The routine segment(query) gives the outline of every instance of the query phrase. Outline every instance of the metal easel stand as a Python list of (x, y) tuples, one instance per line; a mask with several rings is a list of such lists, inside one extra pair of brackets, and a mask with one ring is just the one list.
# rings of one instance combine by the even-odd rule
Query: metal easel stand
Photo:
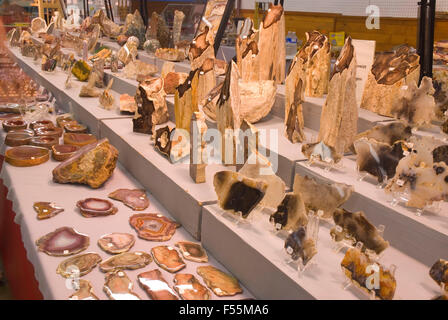
[(418, 48), (417, 51), (420, 57), (420, 63), (421, 67), (420, 76), (420, 81), (425, 76), (432, 78), (433, 60), (434, 33), (435, 25), (435, 18), (436, 0), (422, 0), (418, 3), (419, 7), (418, 20), (418, 25), (417, 44)]

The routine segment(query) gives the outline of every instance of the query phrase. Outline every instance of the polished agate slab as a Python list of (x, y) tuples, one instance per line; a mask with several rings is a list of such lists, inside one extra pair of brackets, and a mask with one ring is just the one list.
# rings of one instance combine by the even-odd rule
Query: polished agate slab
[(56, 120), (57, 126), (62, 128), (65, 122), (75, 121), (75, 120), (71, 114), (64, 114), (62, 115), (57, 117)]
[(11, 119), (8, 119), (3, 121), (2, 123), (3, 129), (7, 132), (13, 130), (26, 129), (27, 127), (27, 125), (25, 121), (21, 119), (15, 118)]
[(441, 259), (438, 260), (431, 268), (429, 272), (430, 276), (439, 286), (443, 286), (444, 290), (448, 292), (448, 261)]
[(53, 146), (59, 144), (59, 139), (58, 137), (50, 136), (35, 136), (37, 137), (32, 137), (29, 142), (30, 145), (44, 148), (51, 149), (52, 147)]
[(64, 127), (65, 132), (72, 133), (87, 133), (87, 127), (78, 123), (73, 123), (69, 122), (65, 124)]
[(88, 236), (80, 233), (70, 227), (61, 227), (52, 232), (48, 233), (37, 240), (36, 243), (38, 250), (44, 252), (49, 255), (54, 256), (67, 256), (75, 254), (80, 252), (88, 248), (90, 241)]
[(306, 144), (302, 144), (302, 152), (305, 156), (305, 157), (311, 161), (317, 160), (322, 162), (333, 163), (338, 163), (342, 159), (342, 155), (337, 153), (335, 148), (327, 145), (322, 141), (319, 142)]
[(8, 146), (13, 147), (18, 146), (30, 144), (29, 143), (34, 134), (31, 130), (23, 129), (19, 130), (12, 130), (7, 133), (5, 140), (5, 144)]
[(354, 140), (358, 140), (362, 138), (373, 139), (378, 142), (387, 144), (391, 146), (396, 142), (401, 140), (405, 141), (409, 139), (412, 134), (411, 127), (401, 122), (394, 122), (384, 125), (378, 125), (372, 128), (357, 135)]
[(230, 275), (212, 266), (201, 266), (197, 268), (197, 272), (203, 279), (208, 288), (209, 288), (218, 296), (232, 296), (243, 292), (243, 291), (239, 284), (237, 279)]
[(91, 284), (88, 280), (80, 279), (79, 280), (79, 289), (73, 294), (69, 297), (69, 300), (99, 300), (99, 298), (94, 294), (92, 285)]
[(197, 243), (186, 241), (180, 241), (175, 244), (176, 247), (178, 247), (184, 258), (191, 261), (198, 262), (208, 262), (208, 256), (205, 250), (202, 246), (202, 245)]
[(107, 273), (105, 279), (105, 283), (103, 287), (103, 290), (106, 294), (111, 300), (141, 300), (137, 294), (132, 291), (133, 287), (133, 283), (129, 278), (124, 271), (118, 270), (113, 272)]
[(139, 189), (118, 189), (108, 195), (109, 198), (123, 202), (127, 206), (136, 211), (141, 211), (145, 209), (149, 206), (150, 202), (146, 195), (146, 191)]
[(87, 218), (92, 217), (106, 216), (110, 215), (114, 215), (118, 210), (110, 201), (102, 199), (94, 198), (86, 198), (88, 199), (78, 201), (76, 205), (79, 209), (82, 215)]
[(22, 167), (33, 166), (41, 164), (49, 160), (49, 150), (45, 148), (34, 146), (19, 146), (17, 147), (13, 147), (9, 149), (5, 153), (5, 161), (14, 166)]
[(186, 265), (179, 255), (177, 251), (173, 248), (168, 246), (158, 246), (151, 249), (151, 253), (153, 257), (155, 262), (163, 269), (169, 272), (174, 273), (186, 267)]
[[(371, 268), (367, 268), (375, 263), (375, 262), (369, 259), (369, 257), (356, 248), (349, 248), (346, 253), (341, 263), (341, 266), (344, 273), (356, 286), (367, 293), (371, 292), (366, 286), (366, 280), (372, 274)], [(383, 266), (376, 263), (379, 268), (379, 289), (374, 289), (376, 298), (383, 300), (392, 300), (394, 296), (396, 288), (396, 280), (392, 272), (388, 270)]]
[(275, 212), (270, 216), (270, 221), (274, 226), (278, 230), (282, 230), (293, 231), (297, 230), (300, 226), (306, 226), (308, 222), (308, 218), (306, 208), (302, 198), (300, 194), (292, 193), (287, 193)]
[(362, 211), (356, 212), (350, 212), (344, 209), (338, 209), (334, 212), (333, 217), (335, 224), (343, 230), (340, 230), (336, 227), (331, 229), (330, 233), (335, 241), (341, 241), (345, 239), (352, 240), (354, 244), (359, 241), (363, 243), (363, 247), (367, 249), (372, 250), (376, 253), (379, 254), (389, 246), (389, 242), (385, 241), (380, 233), (375, 226), (370, 223), (365, 215)]
[(34, 130), (35, 129), (42, 127), (49, 128), (54, 127), (54, 123), (50, 120), (38, 120), (30, 123), (29, 127)]
[(32, 205), (37, 214), (37, 219), (41, 220), (51, 218), (64, 211), (64, 209), (54, 203), (50, 202), (36, 202)]
[(64, 144), (74, 145), (82, 147), (83, 146), (97, 142), (97, 140), (95, 136), (91, 134), (79, 133), (70, 133), (66, 132), (68, 133), (64, 133), (63, 140), (64, 138)]
[(299, 227), (295, 232), (290, 233), (285, 242), (284, 247), (286, 253), (290, 256), (292, 260), (296, 261), (300, 259), (302, 260), (303, 266), (307, 264), (317, 252), (316, 244), (313, 239), (307, 237), (307, 232), (305, 227)]
[(96, 265), (102, 261), (102, 258), (96, 253), (84, 253), (86, 254), (81, 254), (67, 259), (63, 261), (59, 264), (57, 268), (56, 273), (61, 275), (63, 277), (68, 278), (76, 276), (77, 277), (83, 276), (87, 274), (93, 270), (96, 266)]
[(147, 272), (142, 273), (138, 275), (138, 281), (141, 287), (145, 290), (149, 297), (153, 300), (178, 300), (178, 298), (175, 294), (175, 292), (171, 289), (159, 270), (155, 269)]
[(102, 236), (98, 241), (98, 245), (99, 245), (101, 249), (108, 253), (113, 254), (117, 254), (129, 251), (135, 243), (135, 238), (133, 235), (126, 233), (111, 233)]
[(64, 145), (56, 144), (58, 145), (54, 145), (51, 147), (52, 151), (52, 156), (54, 160), (59, 161), (64, 161), (69, 158), (73, 155), (78, 151), (80, 147), (72, 145), (68, 145), (62, 144)]
[(183, 300), (210, 300), (210, 295), (208, 289), (200, 283), (194, 275), (190, 274), (176, 274), (174, 278), (174, 284), (175, 282), (174, 288), (179, 295)]
[(142, 268), (149, 264), (152, 260), (151, 256), (147, 253), (140, 251), (134, 252), (125, 252), (111, 257), (100, 263), (99, 267), (102, 272), (108, 272), (121, 269), (135, 270), (136, 269)]
[(160, 214), (150, 213), (146, 214), (135, 214), (131, 216), (129, 221), (131, 226), (137, 231), (139, 237), (146, 240), (153, 241), (169, 241), (174, 234), (176, 230), (181, 225), (174, 221)]

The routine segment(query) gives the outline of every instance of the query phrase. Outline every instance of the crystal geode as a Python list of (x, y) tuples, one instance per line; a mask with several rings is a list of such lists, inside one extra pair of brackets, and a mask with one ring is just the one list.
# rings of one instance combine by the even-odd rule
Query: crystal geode
[(115, 168), (118, 156), (118, 151), (108, 141), (106, 138), (94, 143), (83, 147), (79, 150), (71, 157), (57, 166), (53, 171), (53, 181), (60, 183), (75, 183), (86, 184), (93, 188), (98, 188), (104, 184), (111, 176)]
[(186, 267), (186, 265), (182, 259), (179, 254), (174, 248), (167, 246), (156, 246), (151, 249), (151, 253), (154, 260), (158, 266), (167, 271), (171, 273), (174, 273)]
[(79, 233), (72, 228), (68, 227), (61, 227), (52, 232), (51, 232), (37, 240), (36, 243), (38, 250), (44, 252), (49, 255), (54, 256), (67, 256), (75, 254), (80, 252), (88, 248), (90, 241), (89, 236)]

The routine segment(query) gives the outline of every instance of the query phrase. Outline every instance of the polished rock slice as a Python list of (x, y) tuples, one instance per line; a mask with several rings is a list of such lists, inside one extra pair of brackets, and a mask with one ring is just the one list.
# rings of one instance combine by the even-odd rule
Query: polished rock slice
[(72, 300), (99, 300), (99, 298), (94, 294), (92, 285), (91, 284), (88, 280), (80, 279), (79, 280), (79, 289), (67, 299)]
[(232, 296), (243, 292), (243, 291), (239, 284), (237, 279), (230, 275), (212, 266), (201, 266), (197, 268), (197, 273), (202, 277), (208, 288), (209, 288), (218, 296)]
[(322, 218), (327, 219), (332, 218), (335, 210), (345, 202), (346, 202), (354, 191), (354, 187), (343, 183), (336, 183), (318, 182), (314, 179), (307, 176), (301, 176), (296, 174), (294, 181), (293, 191), (297, 194), (300, 194), (305, 204), (307, 211), (313, 210), (315, 213), (319, 213), (319, 210), (322, 210)]
[(139, 60), (135, 60), (130, 62), (124, 67), (123, 72), (125, 77), (129, 79), (140, 81), (141, 81), (146, 78), (152, 76), (154, 76), (158, 71), (157, 67), (154, 65), (145, 63)]
[(102, 199), (96, 198), (89, 198), (82, 200), (78, 201), (76, 205), (80, 211), (83, 216), (88, 218), (92, 217), (96, 217), (112, 215), (116, 214), (118, 210), (110, 201)]
[(317, 160), (322, 162), (331, 163), (338, 163), (342, 159), (342, 155), (336, 152), (336, 149), (330, 146), (327, 146), (322, 140), (321, 142), (311, 143), (302, 145), (302, 152), (305, 156), (305, 157), (311, 161)]
[(243, 175), (232, 171), (220, 171), (215, 174), (214, 179), (214, 185), (215, 191), (218, 197), (219, 204), (221, 208), (230, 212), (235, 213), (241, 212), (243, 218), (247, 218), (251, 211), (258, 205), (265, 195), (268, 186), (264, 181), (247, 178)]
[(244, 103), (241, 103), (240, 110), (240, 120), (244, 119), (253, 124), (258, 122), (267, 116), (271, 110), (275, 102), (277, 90), (277, 86), (273, 80), (264, 80), (262, 81), (239, 81), (239, 87), (241, 99)]
[(153, 300), (178, 300), (178, 298), (175, 294), (175, 292), (171, 289), (166, 281), (163, 277), (161, 272), (157, 269), (142, 273), (138, 275), (138, 281), (141, 287), (145, 290), (149, 297)]
[(51, 218), (64, 211), (65, 210), (61, 207), (52, 202), (36, 202), (32, 205), (37, 214), (37, 219), (41, 220)]
[(126, 233), (111, 233), (102, 236), (98, 241), (98, 245), (99, 245), (101, 249), (108, 253), (113, 254), (118, 254), (126, 252), (131, 249), (135, 242), (135, 238), (133, 235)]
[(306, 84), (305, 95), (312, 97), (321, 97), (328, 92), (329, 77), (331, 68), (330, 57), (331, 56), (330, 43), (328, 37), (315, 30), (311, 32), (306, 32), (307, 41), (301, 50), (307, 64), (306, 73)]
[(34, 130), (36, 136), (49, 136), (59, 138), (62, 136), (63, 131), (61, 128), (57, 127), (48, 127), (38, 126), (40, 127), (35, 127)]
[(135, 112), (137, 109), (137, 105), (134, 97), (127, 94), (124, 94), (120, 95), (120, 111), (123, 112), (135, 113)]
[(2, 121), (2, 125), (4, 130), (7, 132), (14, 130), (26, 129), (27, 127), (27, 123), (23, 120), (19, 118), (12, 118), (14, 119), (9, 119)]
[(96, 265), (102, 261), (102, 258), (96, 253), (84, 253), (86, 254), (81, 254), (67, 259), (63, 261), (59, 264), (57, 268), (56, 273), (61, 275), (62, 277), (69, 278), (75, 276), (80, 277), (85, 275), (92, 271), (96, 266)]
[(288, 255), (295, 261), (301, 259), (304, 266), (314, 257), (317, 252), (316, 244), (315, 241), (307, 236), (307, 231), (305, 227), (299, 227), (295, 232), (290, 233), (285, 242), (284, 247)]
[(39, 127), (44, 127), (49, 128), (54, 127), (54, 123), (50, 120), (38, 120), (31, 122), (29, 126), (31, 130), (32, 129), (33, 130)]
[(151, 249), (151, 253), (154, 260), (161, 268), (169, 272), (174, 273), (186, 267), (186, 265), (175, 249), (171, 247), (167, 246), (158, 246)]
[(359, 134), (355, 137), (355, 141), (362, 138), (373, 139), (379, 142), (387, 144), (391, 146), (396, 142), (401, 140), (406, 141), (411, 137), (412, 133), (411, 127), (401, 122), (391, 122), (393, 123), (382, 125), (378, 125), (370, 129)]
[(385, 240), (375, 226), (370, 223), (365, 215), (363, 211), (355, 212), (350, 212), (344, 209), (337, 208), (333, 215), (333, 219), (336, 225), (342, 227), (341, 231), (337, 230), (337, 227), (331, 229), (330, 233), (335, 241), (341, 241), (345, 239), (352, 240), (354, 245), (359, 241), (363, 243), (363, 248), (365, 248), (373, 251), (377, 254), (379, 254), (389, 247), (389, 242)]
[(105, 277), (105, 283), (103, 287), (103, 290), (111, 300), (141, 300), (139, 296), (134, 292), (132, 291), (133, 287), (133, 283), (129, 278), (123, 270), (117, 270), (112, 272), (107, 273)]
[(129, 222), (133, 228), (137, 231), (139, 237), (146, 240), (153, 241), (169, 241), (174, 234), (176, 230), (181, 225), (174, 221), (160, 214), (152, 213), (147, 213), (145, 214), (135, 214), (131, 216)]
[(72, 145), (64, 145), (66, 144), (61, 145), (57, 144), (59, 145), (53, 145), (52, 148), (52, 156), (54, 160), (59, 161), (64, 161), (66, 160), (75, 154), (80, 148), (80, 147)]
[(441, 259), (438, 260), (431, 268), (429, 272), (430, 276), (439, 286), (443, 286), (444, 290), (448, 292), (448, 261)]
[(89, 237), (85, 235), (78, 232), (72, 228), (68, 227), (61, 227), (52, 232), (48, 233), (37, 240), (36, 243), (38, 250), (44, 252), (49, 255), (54, 256), (67, 256), (75, 254), (80, 252), (88, 248), (90, 241)]
[[(370, 290), (366, 288), (366, 280), (372, 274), (367, 270), (373, 270), (368, 266), (372, 266), (375, 262), (371, 261), (368, 256), (362, 253), (359, 249), (353, 248), (349, 248), (346, 253), (341, 263), (341, 266), (345, 274), (355, 285), (368, 293)], [(373, 289), (375, 292), (376, 298), (383, 300), (392, 300), (394, 296), (396, 288), (396, 280), (392, 272), (387, 269), (383, 266), (376, 263), (379, 268), (379, 289)]]
[(69, 145), (73, 145), (81, 147), (97, 142), (97, 140), (95, 136), (91, 134), (81, 133), (70, 133), (66, 132), (63, 137), (64, 143)]
[(38, 165), (43, 163), (49, 160), (49, 151), (48, 149), (36, 146), (31, 146), (23, 145), (21, 146), (13, 147), (8, 149), (5, 153), (5, 161), (11, 165), (19, 167), (25, 167)]
[(54, 136), (36, 136), (32, 138), (31, 138), (29, 142), (30, 145), (44, 148), (51, 149), (51, 148), (59, 143), (59, 138)]
[(402, 141), (398, 141), (391, 146), (373, 139), (362, 138), (354, 142), (354, 146), (357, 156), (357, 167), (360, 172), (367, 172), (377, 178), (379, 183), (381, 183), (385, 180), (394, 178), (399, 161), (404, 157), (403, 143)]
[(153, 260), (150, 255), (144, 252), (140, 251), (134, 252), (126, 252), (115, 255), (102, 262), (99, 267), (102, 272), (108, 272), (123, 269), (133, 270), (145, 267), (147, 265)]
[(119, 189), (107, 195), (109, 198), (123, 202), (127, 206), (136, 211), (141, 211), (147, 208), (150, 204), (149, 200), (146, 195), (146, 191), (141, 189)]
[(208, 289), (200, 283), (194, 275), (190, 274), (176, 274), (174, 278), (174, 284), (175, 282), (174, 288), (179, 295), (183, 300), (210, 300), (210, 295)]
[(160, 153), (166, 157), (171, 160), (171, 154), (172, 146), (174, 141), (171, 140), (171, 136), (173, 131), (169, 126), (165, 126), (165, 127), (158, 128), (155, 133), (155, 137), (154, 139), (155, 143), (155, 147)]
[(280, 205), (277, 207), (277, 211), (270, 216), (270, 221), (274, 226), (278, 230), (282, 230), (293, 231), (297, 230), (300, 226), (306, 226), (308, 222), (308, 218), (306, 208), (304, 202), (299, 194), (291, 193), (287, 193), (284, 198)]
[(71, 157), (56, 167), (53, 171), (53, 180), (59, 183), (76, 183), (87, 184), (93, 188), (98, 188), (108, 180), (112, 174), (115, 168), (118, 156), (118, 151), (111, 145), (109, 143), (107, 139), (103, 139), (95, 143), (84, 146)]
[(205, 250), (202, 246), (202, 245), (197, 243), (186, 241), (180, 241), (175, 244), (176, 247), (178, 247), (184, 258), (188, 260), (200, 263), (203, 263), (208, 262), (208, 256)]

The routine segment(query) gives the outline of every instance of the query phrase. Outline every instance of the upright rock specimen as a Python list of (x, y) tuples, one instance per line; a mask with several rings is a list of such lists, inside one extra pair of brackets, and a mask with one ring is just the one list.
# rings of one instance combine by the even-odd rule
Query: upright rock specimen
[(86, 184), (93, 188), (98, 188), (104, 184), (111, 176), (115, 168), (118, 156), (118, 150), (110, 144), (107, 138), (105, 138), (95, 143), (84, 146), (71, 157), (57, 166), (53, 171), (53, 181), (60, 183), (75, 183)]
[(214, 53), (213, 42), (207, 41), (207, 36), (209, 31), (209, 27), (205, 27), (205, 30), (197, 35), (193, 40), (188, 53), (189, 58), (191, 65), (191, 70), (195, 70), (203, 66), (205, 61), (210, 58), (214, 60), (215, 56)]
[(210, 58), (205, 61), (199, 69), (198, 80), (198, 101), (202, 101), (206, 98), (210, 91), (214, 89), (216, 85), (216, 78), (214, 70), (214, 58)]
[(258, 58), (259, 49), (258, 48), (258, 41), (259, 31), (254, 29), (253, 23), (252, 19), (248, 18), (244, 21), (242, 29), (236, 40), (236, 52), (237, 62), (239, 70), (242, 80), (247, 81), (257, 81), (259, 78), (259, 66), (260, 62)]
[(181, 11), (179, 10), (175, 10), (174, 14), (173, 31), (173, 42), (175, 46), (178, 42), (179, 42), (181, 37), (182, 25), (185, 18), (185, 14)]
[(146, 28), (144, 24), (143, 20), (138, 10), (135, 10), (134, 14), (132, 15), (131, 16), (129, 23), (126, 27), (125, 35), (129, 37), (134, 36), (138, 38), (139, 40), (139, 46), (141, 49), (146, 39)]
[(198, 83), (198, 70), (193, 70), (195, 71), (191, 71), (187, 79), (182, 84), (178, 86), (175, 95), (175, 117), (176, 129), (181, 129), (185, 130), (190, 134), (190, 124), (192, 116), (194, 111), (199, 111), (198, 106), (198, 95), (197, 91)]
[(191, 178), (197, 183), (204, 183), (206, 180), (206, 171), (207, 159), (206, 146), (205, 135), (207, 130), (207, 126), (205, 122), (205, 118), (203, 114), (199, 112), (194, 112), (192, 118), (191, 123), (190, 146), (190, 165), (189, 169)]

